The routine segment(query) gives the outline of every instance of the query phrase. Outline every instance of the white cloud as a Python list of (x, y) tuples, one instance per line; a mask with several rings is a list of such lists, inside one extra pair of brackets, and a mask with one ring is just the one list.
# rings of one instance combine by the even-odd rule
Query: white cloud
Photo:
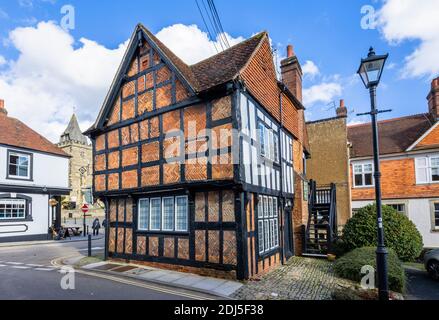
[(369, 122), (368, 120), (364, 119), (360, 119), (362, 118), (358, 119), (357, 119), (349, 121), (347, 125), (350, 126), (354, 126), (364, 124)]
[(9, 62), (9, 68), (0, 73), (0, 91), (10, 115), (18, 118), (54, 142), (58, 140), (60, 135), (65, 128), (75, 107), (84, 130), (92, 123), (101, 105), (113, 77), (125, 51), (127, 43), (120, 44), (116, 49), (108, 49), (93, 41), (83, 38), (79, 40), (79, 46), (74, 46), (75, 42), (71, 35), (52, 22), (41, 22), (35, 27), (18, 28), (9, 33), (9, 43), (18, 50), (19, 54), (17, 60)]
[(4, 66), (2, 65), (6, 64), (7, 61), (6, 60), (3, 56), (0, 55), (0, 66)]
[(311, 87), (303, 89), (303, 101), (305, 106), (308, 107), (318, 102), (327, 104), (328, 103), (335, 100), (335, 98), (341, 96), (343, 90), (341, 84), (337, 82), (324, 82), (319, 84), (311, 86)]
[(302, 67), (303, 75), (306, 76), (313, 78), (318, 75), (319, 75), (320, 72), (318, 67), (317, 66), (313, 61), (309, 60), (308, 59)]
[[(177, 24), (164, 28), (156, 34), (157, 38), (167, 45), (171, 50), (185, 62), (188, 64), (194, 64), (217, 53), (217, 50), (222, 51), (219, 39), (218, 37), (215, 41), (211, 41), (207, 33), (199, 29), (197, 25), (190, 25)], [(226, 36), (229, 43), (232, 46), (246, 39), (242, 38), (244, 37), (233, 38), (228, 33), (223, 34)]]
[(408, 40), (417, 40), (421, 42), (418, 46), (410, 55), (406, 57), (405, 65), (402, 71), (403, 77), (420, 77), (424, 76), (433, 77), (439, 73), (439, 64), (437, 59), (439, 50), (439, 20), (436, 15), (439, 11), (439, 1), (435, 0), (425, 0), (421, 1), (415, 0), (386, 0), (383, 6), (379, 12), (379, 18), (380, 30), (388, 42), (394, 44), (398, 44)]
[[(60, 135), (66, 127), (74, 108), (80, 121), (81, 128), (85, 130), (93, 123), (108, 91), (112, 80), (125, 52), (128, 41), (121, 43), (114, 49), (110, 49), (94, 41), (82, 38), (77, 41), (67, 32), (53, 22), (41, 22), (34, 26), (17, 28), (10, 32), (9, 36), (3, 43), (9, 47), (15, 49), (19, 52), (17, 60), (7, 61), (0, 73), (0, 98), (4, 100), (10, 116), (16, 117), (52, 141), (57, 143)], [(216, 53), (213, 44), (203, 32), (196, 26), (173, 25), (160, 31), (157, 36), (179, 56), (188, 63), (194, 63)], [(232, 38), (227, 36), (232, 46), (244, 38)], [(2, 61), (0, 57), (0, 66)]]

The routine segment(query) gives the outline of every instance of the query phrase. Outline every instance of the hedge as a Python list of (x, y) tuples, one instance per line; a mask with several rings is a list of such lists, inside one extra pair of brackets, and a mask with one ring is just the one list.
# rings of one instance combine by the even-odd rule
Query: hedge
[[(360, 282), (364, 275), (361, 274), (362, 267), (368, 265), (372, 266), (376, 269), (376, 247), (365, 247), (363, 248), (355, 249), (342, 257), (335, 262), (334, 267), (335, 272), (338, 276), (358, 282)], [(388, 260), (387, 258), (388, 266), (389, 289), (393, 291), (402, 293), (405, 291), (406, 281), (406, 276), (402, 264), (394, 250), (389, 249)], [(377, 279), (376, 281), (376, 287), (378, 284)]]
[[(421, 235), (412, 221), (407, 217), (388, 206), (383, 206), (382, 212), (385, 236), (385, 242), (386, 246), (394, 250), (401, 260), (409, 262), (414, 261), (421, 255), (423, 248), (423, 240)], [(376, 246), (377, 242), (377, 230), (376, 205), (370, 205), (359, 210), (348, 222), (344, 227), (342, 239), (343, 247), (348, 251), (358, 248)]]

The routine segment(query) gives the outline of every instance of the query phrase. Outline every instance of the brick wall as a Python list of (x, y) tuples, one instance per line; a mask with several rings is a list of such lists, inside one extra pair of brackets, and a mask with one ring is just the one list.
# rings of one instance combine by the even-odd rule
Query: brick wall
[[(233, 145), (232, 125), (231, 96), (226, 96), (222, 98), (172, 111), (137, 122), (118, 129), (112, 130), (96, 137), (95, 174), (95, 192), (101, 192), (122, 189), (131, 189), (156, 186), (161, 184), (168, 185), (188, 182), (211, 180), (234, 180), (234, 169), (232, 155), (223, 150)], [(205, 153), (208, 149), (211, 140), (210, 159), (206, 157)]]
[[(424, 198), (435, 197), (439, 197), (439, 184), (425, 185), (416, 185), (415, 164), (414, 159), (408, 159), (388, 160), (381, 160), (382, 186), (382, 195), (383, 199)], [(352, 200), (375, 200), (375, 189), (373, 188), (352, 188)], [(351, 182), (352, 180), (352, 165), (350, 169), (351, 175)]]
[(193, 272), (205, 275), (236, 278), (236, 270), (238, 261), (235, 202), (235, 192), (230, 190), (219, 190), (221, 191), (198, 192), (191, 193), (189, 204), (190, 216), (194, 218), (194, 226), (188, 235), (157, 234), (145, 232), (137, 232), (136, 219), (136, 200), (129, 198), (114, 198), (110, 200), (109, 211), (110, 230), (109, 235), (109, 254), (112, 259), (126, 259), (153, 266), (182, 271)]
[[(277, 79), (272, 56), (271, 49), (268, 39), (266, 38), (248, 65), (241, 74), (246, 86), (254, 97), (269, 111), (272, 116), (280, 122), (280, 105), (279, 98), (280, 90), (277, 83)], [(284, 125), (291, 133), (297, 137), (299, 137), (300, 132), (299, 127), (299, 120), (297, 110), (287, 96), (283, 94), (283, 101)]]

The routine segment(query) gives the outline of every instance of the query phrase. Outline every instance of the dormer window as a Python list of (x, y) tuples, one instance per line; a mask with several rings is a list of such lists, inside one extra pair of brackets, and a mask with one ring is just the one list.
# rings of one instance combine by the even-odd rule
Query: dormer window
[(7, 174), (8, 172), (7, 178), (10, 179), (31, 180), (31, 172), (32, 158), (31, 154), (18, 152), (14, 151), (8, 151), (8, 163)]

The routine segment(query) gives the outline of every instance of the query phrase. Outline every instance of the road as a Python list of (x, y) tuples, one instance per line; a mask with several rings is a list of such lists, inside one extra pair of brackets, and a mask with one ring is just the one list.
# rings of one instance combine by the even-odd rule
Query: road
[(411, 300), (439, 300), (439, 282), (435, 281), (428, 277), (427, 272), (413, 269), (406, 269), (407, 277), (408, 281), (407, 288), (408, 294), (406, 295), (406, 299)]
[[(69, 242), (43, 245), (32, 245), (0, 248), (0, 270), (2, 277), (0, 284), (0, 300), (101, 300), (187, 300), (213, 298), (203, 294), (145, 283), (141, 281), (129, 280), (119, 277), (106, 277), (84, 274), (76, 272), (74, 276), (75, 290), (64, 290), (61, 286), (62, 280), (65, 275), (52, 265), (51, 261), (58, 258), (81, 254), (85, 255), (87, 251), (87, 242)], [(104, 250), (104, 240), (97, 240), (93, 242), (94, 254)]]

